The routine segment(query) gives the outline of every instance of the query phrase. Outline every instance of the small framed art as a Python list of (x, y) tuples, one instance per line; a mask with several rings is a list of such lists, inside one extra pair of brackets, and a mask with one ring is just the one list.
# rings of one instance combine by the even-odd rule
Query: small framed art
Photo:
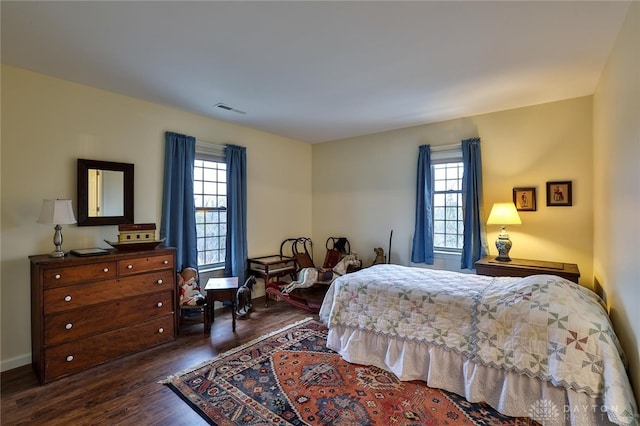
[(536, 192), (536, 187), (521, 187), (519, 188), (513, 188), (513, 201), (518, 211), (536, 211), (537, 207)]
[(555, 181), (551, 182), (546, 182), (546, 194), (547, 206), (572, 206), (572, 181)]

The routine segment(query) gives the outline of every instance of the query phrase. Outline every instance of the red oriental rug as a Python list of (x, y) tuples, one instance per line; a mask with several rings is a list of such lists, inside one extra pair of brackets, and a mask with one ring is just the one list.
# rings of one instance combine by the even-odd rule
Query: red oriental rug
[(537, 424), (529, 419), (518, 419), (504, 416), (485, 404), (472, 404), (457, 395), (428, 387), (421, 381), (402, 382), (393, 374), (375, 367), (347, 363), (336, 353), (325, 347), (327, 330), (324, 325), (310, 318), (260, 338), (191, 369), (171, 376), (163, 381), (210, 424), (223, 426), (230, 425), (395, 425), (399, 426), (436, 425), (530, 425)]

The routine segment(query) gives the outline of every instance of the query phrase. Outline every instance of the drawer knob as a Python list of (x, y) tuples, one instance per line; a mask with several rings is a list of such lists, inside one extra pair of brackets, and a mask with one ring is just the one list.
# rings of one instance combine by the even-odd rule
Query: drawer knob
[(162, 279), (158, 279), (157, 282), (157, 284), (163, 284), (163, 280)]
[(164, 260), (163, 263), (164, 265), (165, 263), (165, 265), (169, 263), (168, 260)]
[(64, 297), (64, 301), (66, 302), (70, 302), (72, 299), (73, 298), (69, 295), (68, 295)]
[(133, 265), (129, 264), (128, 266), (127, 264), (127, 269), (133, 269)]
[(159, 328), (158, 332), (161, 333), (165, 332), (164, 331), (164, 328)]
[(68, 330), (72, 329), (73, 325), (72, 323), (67, 323), (65, 326), (66, 329)]
[(61, 278), (61, 275), (60, 274), (56, 274), (54, 277), (56, 280)]
[(109, 268), (105, 267), (103, 270), (103, 272), (107, 273), (108, 271), (109, 273)]
[(160, 308), (164, 305), (163, 304), (162, 302), (158, 302), (157, 305), (158, 308)]
[(68, 355), (66, 358), (66, 361), (69, 362), (73, 361), (74, 357), (72, 355)]

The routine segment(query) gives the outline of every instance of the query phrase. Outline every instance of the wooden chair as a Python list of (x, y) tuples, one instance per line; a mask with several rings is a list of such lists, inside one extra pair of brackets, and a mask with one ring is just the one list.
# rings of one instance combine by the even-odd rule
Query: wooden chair
[(351, 254), (350, 245), (349, 240), (345, 237), (329, 237), (326, 241), (325, 246), (327, 251), (323, 265), (323, 268), (332, 268), (346, 255)]
[(203, 304), (193, 306), (180, 304), (181, 290), (179, 279), (177, 281), (177, 289), (176, 293), (177, 299), (176, 303), (179, 311), (179, 321), (178, 334), (180, 330), (180, 326), (184, 323), (185, 318), (198, 317), (198, 321), (201, 317), (204, 325), (204, 334), (207, 335), (210, 333), (210, 327), (211, 323), (210, 319), (210, 310), (206, 296), (203, 292), (198, 280), (198, 287), (200, 292), (203, 296)]
[(297, 238), (292, 238), (286, 239), (281, 243), (280, 250), (280, 255), (294, 258), (296, 262), (296, 270), (295, 275), (292, 275), (292, 279), (295, 279), (297, 274), (301, 269), (309, 267), (315, 267), (315, 264), (313, 260), (313, 243), (310, 237), (299, 237)]

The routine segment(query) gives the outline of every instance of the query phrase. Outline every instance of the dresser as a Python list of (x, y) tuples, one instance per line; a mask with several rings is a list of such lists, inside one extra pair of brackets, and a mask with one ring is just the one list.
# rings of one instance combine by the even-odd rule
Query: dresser
[(116, 252), (98, 256), (84, 257), (69, 255), (63, 258), (51, 258), (47, 255), (30, 256), (31, 285), (32, 363), (38, 380), (43, 383), (69, 375), (126, 355), (134, 353), (175, 339), (177, 329), (175, 249), (171, 248), (161, 248), (153, 250), (129, 252)]
[(574, 282), (578, 283), (580, 273), (577, 264), (567, 263), (546, 261), (522, 259), (513, 259), (509, 262), (499, 261), (495, 260), (495, 256), (487, 256), (475, 262), (476, 272), (479, 275), (524, 277), (539, 274), (543, 274), (556, 275)]

